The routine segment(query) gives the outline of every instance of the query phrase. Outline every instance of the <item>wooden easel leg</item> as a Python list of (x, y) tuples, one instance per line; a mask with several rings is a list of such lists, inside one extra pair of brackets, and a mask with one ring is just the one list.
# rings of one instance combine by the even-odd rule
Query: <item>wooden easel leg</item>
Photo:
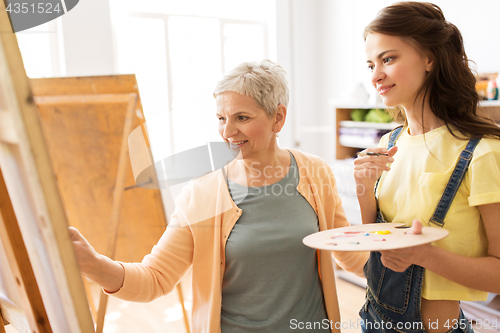
[(93, 319), (94, 319), (94, 323), (97, 319), (97, 312), (94, 301), (94, 297), (92, 295), (92, 291), (90, 287), (89, 282), (86, 277), (82, 276), (84, 287), (88, 300), (88, 301)]
[[(128, 108), (124, 128), (119, 160), (112, 205), (109, 232), (109, 236), (106, 254), (104, 254), (113, 260), (114, 257), (118, 235), (119, 219), (123, 194), (125, 190), (125, 183), (128, 161), (128, 136), (131, 130), (135, 107), (137, 103), (137, 94), (130, 94), (128, 104)], [(107, 305), (108, 300), (108, 296), (101, 291), (101, 295), (97, 314), (96, 333), (102, 333)]]
[(103, 331), (104, 322), (107, 305), (108, 299), (108, 295), (104, 294), (101, 290), (101, 294), (100, 298), (98, 311), (97, 316), (96, 329), (96, 333), (102, 333)]
[(177, 291), (179, 300), (180, 301), (183, 314), (183, 317), (186, 330), (187, 333), (190, 333), (189, 321), (188, 318), (186, 308), (185, 310), (184, 300), (182, 288), (180, 284), (180, 283), (176, 285), (176, 287)]
[(3, 326), (5, 326), (3, 320), (1, 312), (1, 308), (0, 311), (0, 333), (6, 333), (5, 327)]

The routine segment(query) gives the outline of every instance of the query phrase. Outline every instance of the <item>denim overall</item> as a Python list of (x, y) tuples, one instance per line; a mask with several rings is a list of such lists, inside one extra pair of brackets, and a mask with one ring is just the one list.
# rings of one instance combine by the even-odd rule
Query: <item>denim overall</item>
[[(403, 272), (395, 272), (385, 267), (380, 260), (381, 252), (371, 252), (370, 257), (364, 268), (364, 273), (367, 278), (367, 289), (365, 305), (360, 311), (363, 332), (392, 332), (425, 333), (425, 328), (421, 314), (421, 292), (424, 273), (424, 268), (416, 265), (411, 266)], [(441, 227), (444, 225), (444, 219), (463, 179), (470, 162), (474, 150), (480, 139), (472, 139), (461, 153), (460, 157), (434, 213), (429, 222)], [(449, 332), (474, 332), (461, 310), (457, 327), (452, 328)], [(392, 148), (403, 127), (398, 127), (391, 133), (388, 145), (388, 149)], [(378, 209), (376, 223), (387, 223)], [(449, 323), (451, 328), (456, 321)], [(374, 190), (376, 191), (378, 185), (378, 180)]]

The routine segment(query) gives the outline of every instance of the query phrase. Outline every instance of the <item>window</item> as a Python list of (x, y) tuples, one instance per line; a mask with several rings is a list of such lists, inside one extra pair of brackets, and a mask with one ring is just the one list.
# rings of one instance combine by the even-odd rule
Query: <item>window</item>
[(58, 22), (56, 20), (16, 33), (18, 43), (22, 56), (23, 61), (27, 76), (31, 78), (50, 77), (57, 76), (61, 74), (60, 68), (62, 67), (59, 62), (60, 58), (59, 53), (60, 36), (58, 33)]
[(136, 73), (154, 154), (157, 160), (175, 153), (202, 145), (209, 141), (216, 141), (220, 140), (217, 130), (217, 120), (215, 116), (215, 101), (212, 94), (214, 86), (223, 73), (244, 61), (259, 61), (265, 58), (275, 60), (275, 48), (270, 46), (274, 40), (275, 10), (275, 1), (265, 0), (214, 0), (210, 1), (142, 0), (139, 7), (137, 1), (127, 0), (111, 0), (111, 9), (115, 41), (115, 49), (117, 69), (119, 73)]

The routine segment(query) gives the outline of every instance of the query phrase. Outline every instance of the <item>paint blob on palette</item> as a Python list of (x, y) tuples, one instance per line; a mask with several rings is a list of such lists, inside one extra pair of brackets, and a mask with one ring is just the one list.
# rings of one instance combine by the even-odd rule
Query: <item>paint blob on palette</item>
[(316, 249), (338, 251), (377, 251), (395, 249), (416, 246), (437, 241), (448, 236), (449, 232), (447, 230), (436, 227), (423, 227), (422, 234), (415, 235), (407, 234), (408, 229), (401, 223), (373, 223), (332, 229), (315, 233), (308, 236), (303, 239), (303, 243), (307, 246)]

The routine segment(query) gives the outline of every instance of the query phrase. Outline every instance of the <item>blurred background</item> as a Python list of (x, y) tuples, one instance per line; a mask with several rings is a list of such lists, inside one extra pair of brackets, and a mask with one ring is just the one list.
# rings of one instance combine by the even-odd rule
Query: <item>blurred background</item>
[[(288, 73), (292, 90), (287, 123), (280, 137), (280, 145), (287, 147), (293, 147), (321, 156), (332, 164), (335, 159), (334, 101), (354, 102), (366, 94), (371, 94), (362, 35), (363, 29), (376, 15), (379, 10), (394, 1), (349, 0), (144, 0), (140, 2), (128, 0), (81, 0), (75, 8), (63, 16), (45, 24), (17, 34), (27, 72), (31, 78), (46, 77), (101, 75), (136, 73), (154, 154), (160, 158), (219, 138), (216, 130), (215, 105), (212, 91), (215, 83), (223, 73), (241, 62), (268, 58), (281, 64)], [(478, 72), (500, 72), (500, 42), (499, 31), (500, 0), (434, 0), (443, 10), (448, 20), (457, 25), (462, 32), (469, 57), (476, 62)]]

